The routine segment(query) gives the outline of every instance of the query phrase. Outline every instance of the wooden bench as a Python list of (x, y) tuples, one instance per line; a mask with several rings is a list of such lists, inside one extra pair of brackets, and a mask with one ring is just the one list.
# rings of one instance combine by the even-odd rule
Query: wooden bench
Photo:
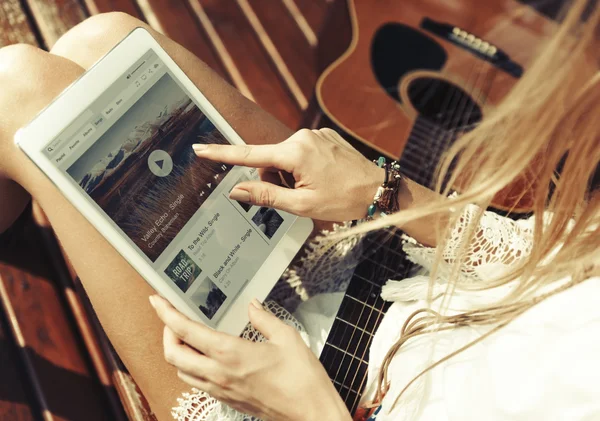
[[(42, 210), (34, 203), (9, 231), (0, 236), (0, 420), (154, 420), (141, 393), (112, 349), (99, 324), (75, 274), (64, 257)], [(192, 51), (248, 97), (292, 128), (308, 125), (304, 119), (312, 103), (314, 87), (319, 71), (317, 64), (317, 38), (333, 1), (320, 0), (28, 0), (2, 0), (0, 7), (0, 46), (25, 42), (48, 50), (63, 33), (90, 15), (112, 11), (123, 11), (140, 18)]]

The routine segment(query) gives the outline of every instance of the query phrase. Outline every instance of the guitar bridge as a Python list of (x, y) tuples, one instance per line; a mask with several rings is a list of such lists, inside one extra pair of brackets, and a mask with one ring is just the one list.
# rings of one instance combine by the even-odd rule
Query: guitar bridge
[(451, 39), (457, 43), (459, 43), (470, 49), (474, 50), (484, 55), (488, 56), (492, 60), (496, 59), (496, 55), (498, 52), (498, 48), (495, 46), (458, 27), (453, 27), (452, 32), (450, 35)]
[(475, 55), (479, 58), (487, 61), (517, 78), (521, 76), (523, 72), (522, 66), (512, 61), (508, 55), (498, 47), (459, 27), (444, 23), (435, 21), (426, 17), (421, 22), (420, 27), (424, 30), (442, 38), (466, 50)]

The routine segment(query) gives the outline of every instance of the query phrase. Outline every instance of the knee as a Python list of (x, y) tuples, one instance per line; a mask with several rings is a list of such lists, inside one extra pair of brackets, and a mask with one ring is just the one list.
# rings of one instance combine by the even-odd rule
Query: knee
[(38, 48), (28, 44), (14, 44), (0, 48), (0, 73), (3, 79), (9, 78), (13, 75), (22, 74), (25, 69), (30, 69), (34, 70), (38, 67), (32, 64), (39, 61), (44, 52)]
[(19, 100), (21, 104), (27, 103), (26, 99), (30, 96), (44, 97), (57, 94), (81, 74), (82, 69), (76, 64), (50, 54), (36, 47), (25, 44), (17, 44), (0, 48), (0, 103), (15, 103)]
[(0, 153), (4, 152), (2, 148), (6, 143), (11, 143), (15, 131), (30, 120), (68, 85), (80, 75), (82, 71), (80, 67), (73, 63), (29, 45), (18, 44), (5, 47), (0, 49)]
[(142, 26), (146, 26), (146, 24), (138, 19), (132, 16), (122, 12), (109, 12), (95, 15), (86, 19), (71, 30), (70, 34), (77, 38), (91, 41), (102, 42), (107, 38), (114, 37), (123, 37), (137, 27)]
[(53, 47), (51, 52), (68, 58), (87, 68), (107, 52), (130, 32), (137, 27), (149, 27), (143, 22), (125, 13), (119, 12), (110, 12), (92, 16), (71, 29), (60, 38)]
[(12, 139), (15, 128), (13, 116), (20, 112), (20, 99), (26, 97), (26, 91), (30, 89), (23, 75), (34, 73), (38, 67), (37, 62), (42, 51), (30, 45), (24, 44), (16, 44), (0, 48), (0, 152), (4, 154), (4, 148)]
[(3, 111), (13, 109), (14, 112), (20, 111), (14, 107), (20, 108), (32, 92), (33, 93), (39, 90), (44, 90), (44, 86), (48, 80), (46, 73), (48, 68), (47, 53), (35, 47), (25, 44), (16, 44), (0, 48), (0, 110)]
[(4, 158), (0, 164), (0, 181), (5, 176), (7, 164), (6, 156), (11, 156), (13, 135), (20, 125), (26, 123), (22, 117), (22, 102), (28, 97), (27, 92), (31, 89), (23, 75), (36, 72), (39, 55), (44, 52), (32, 46), (24, 44), (16, 44), (0, 48), (0, 153)]

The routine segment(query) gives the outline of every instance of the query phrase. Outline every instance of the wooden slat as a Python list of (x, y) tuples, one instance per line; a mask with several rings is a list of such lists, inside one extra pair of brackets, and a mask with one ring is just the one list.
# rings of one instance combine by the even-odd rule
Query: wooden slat
[(223, 41), (209, 17), (199, 1), (195, 0), (191, 0), (189, 3), (198, 20), (199, 23), (206, 33), (213, 47), (230, 77), (234, 86), (246, 97), (252, 101), (256, 102), (252, 93), (241, 72)]
[(305, 111), (312, 96), (317, 76), (316, 71), (314, 50), (310, 45), (297, 22), (282, 1), (268, 2), (261, 0), (238, 0), (260, 41), (285, 84), (301, 109)]
[(87, 16), (83, 6), (78, 0), (24, 0), (29, 8), (41, 35), (45, 48), (50, 49), (58, 39), (62, 35), (71, 28), (84, 20)]
[(317, 37), (318, 39), (322, 29), (329, 8), (333, 2), (329, 0), (283, 0), (284, 3), (293, 2)]
[(2, 0), (0, 3), (0, 47), (18, 43), (25, 43), (37, 46), (37, 42), (19, 0)]
[(352, 39), (352, 29), (350, 16), (348, 6), (348, 0), (333, 0), (328, 6), (326, 13), (319, 35), (319, 42), (317, 50), (317, 62), (318, 72), (322, 73), (331, 63), (337, 59), (346, 51), (350, 44)]
[(120, 12), (124, 12), (134, 17), (141, 18), (141, 14), (134, 0), (84, 0), (84, 4), (85, 4), (90, 14), (93, 15), (101, 13), (111, 12), (116, 11)]
[[(32, 421), (35, 419), (34, 414), (29, 404), (29, 397), (27, 392), (23, 374), (18, 369), (20, 363), (16, 354), (15, 346), (5, 328), (4, 320), (0, 320), (0, 371), (1, 375), (0, 388), (0, 420), (21, 421)], [(1, 316), (0, 319), (5, 319)]]
[(282, 0), (282, 4), (287, 10), (290, 15), (294, 20), (311, 48), (315, 48), (318, 44), (318, 38), (317, 33), (310, 24), (294, 0)]
[(204, 32), (199, 26), (193, 16), (187, 3), (183, 0), (172, 1), (166, 0), (138, 0), (138, 4), (148, 24), (158, 31), (169, 37), (185, 47), (193, 53), (224, 78), (229, 81), (231, 80), (222, 64), (212, 48), (209, 40)]
[(240, 72), (256, 103), (275, 116), (285, 124), (292, 128), (296, 128), (299, 123), (301, 116), (300, 108), (293, 102), (272, 66), (269, 58), (256, 38), (253, 29), (234, 0), (190, 0), (191, 4), (197, 3), (208, 17), (229, 55)]
[(9, 322), (12, 335), (16, 338), (20, 357), (36, 400), (35, 406), (41, 408), (45, 420), (95, 420), (116, 419), (105, 399), (102, 386), (90, 368), (78, 338), (74, 333), (70, 324), (70, 319), (64, 309), (64, 303), (52, 282), (52, 274), (45, 252), (41, 249), (42, 243), (37, 227), (29, 220), (13, 239), (10, 248), (3, 248), (0, 259), (6, 263), (0, 264), (0, 302)]
[(45, 420), (98, 420), (115, 419), (103, 398), (102, 390), (96, 378), (89, 371), (69, 327), (55, 291), (48, 281), (7, 266), (0, 266), (0, 296), (11, 320), (11, 326), (14, 335), (18, 338), (22, 358), (27, 369), (27, 374), (34, 387), (37, 403), (42, 409), (42, 413)]
[[(318, 32), (319, 41), (316, 50), (316, 68), (318, 74), (322, 73), (330, 64), (344, 53), (350, 44), (352, 37), (352, 31), (347, 0), (335, 0), (326, 2), (323, 0), (295, 0), (297, 4), (302, 5), (304, 9), (311, 9), (307, 6), (312, 6), (325, 5), (324, 11), (318, 12), (321, 20), (320, 29)], [(323, 127), (335, 127), (335, 123), (328, 118), (321, 110), (315, 97), (310, 103), (308, 109), (304, 112), (302, 125), (313, 129)], [(374, 152), (363, 143), (349, 139), (355, 148), (364, 154), (372, 153)], [(305, 12), (304, 13), (307, 17), (316, 12)], [(325, 16), (320, 15), (324, 12)]]

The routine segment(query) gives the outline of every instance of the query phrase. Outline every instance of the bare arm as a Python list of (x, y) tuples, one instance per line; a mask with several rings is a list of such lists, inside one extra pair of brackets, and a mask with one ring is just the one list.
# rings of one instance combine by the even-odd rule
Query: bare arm
[[(434, 215), (411, 221), (401, 227), (406, 233), (422, 244), (427, 246), (434, 247), (437, 245), (437, 229), (445, 230), (445, 226), (448, 222), (448, 218), (441, 215)], [(399, 192), (399, 205), (400, 209), (408, 209), (415, 208), (428, 203), (434, 200), (439, 200), (439, 194), (405, 177), (402, 182), (402, 186)]]

